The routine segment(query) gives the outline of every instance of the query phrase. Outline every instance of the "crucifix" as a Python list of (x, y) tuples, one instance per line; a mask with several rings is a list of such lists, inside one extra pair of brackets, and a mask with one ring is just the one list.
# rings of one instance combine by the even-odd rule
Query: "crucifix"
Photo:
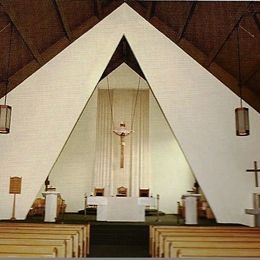
[(259, 187), (258, 182), (258, 172), (260, 172), (260, 169), (257, 168), (257, 161), (254, 161), (254, 169), (248, 169), (245, 171), (250, 172), (254, 172), (255, 176), (255, 186), (258, 187)]
[(113, 130), (113, 131), (116, 135), (120, 136), (120, 168), (124, 168), (124, 150), (125, 142), (124, 137), (129, 135), (129, 134), (134, 131), (130, 130), (127, 130), (124, 122), (121, 122), (120, 125), (119, 129)]

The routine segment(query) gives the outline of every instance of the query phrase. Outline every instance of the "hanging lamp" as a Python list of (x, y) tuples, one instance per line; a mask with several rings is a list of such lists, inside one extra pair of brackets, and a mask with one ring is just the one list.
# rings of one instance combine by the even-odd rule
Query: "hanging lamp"
[(12, 109), (11, 106), (7, 105), (7, 96), (9, 80), (9, 73), (10, 61), (11, 47), (11, 43), (13, 31), (13, 27), (11, 23), (11, 31), (9, 43), (9, 48), (7, 70), (5, 84), (5, 95), (4, 102), (3, 106), (1, 103), (0, 108), (0, 134), (7, 134), (10, 132), (11, 114)]
[(236, 108), (235, 110), (236, 130), (236, 135), (239, 136), (246, 136), (250, 134), (249, 125), (249, 112), (248, 108), (242, 106), (242, 92), (241, 75), (240, 50), (239, 31), (241, 19), (237, 27), (237, 45), (238, 65), (238, 83), (239, 89), (240, 103), (240, 107)]

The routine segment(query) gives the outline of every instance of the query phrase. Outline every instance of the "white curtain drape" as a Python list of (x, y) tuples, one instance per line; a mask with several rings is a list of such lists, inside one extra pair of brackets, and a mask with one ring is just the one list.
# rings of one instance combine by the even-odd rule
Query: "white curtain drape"
[[(149, 158), (150, 160), (149, 145), (149, 89), (142, 90), (130, 89), (113, 89), (109, 91), (106, 89), (99, 89), (98, 94), (96, 150), (96, 156), (93, 187), (105, 188), (105, 196), (116, 195), (118, 187), (123, 186), (128, 189), (128, 196), (138, 196), (140, 188), (149, 188), (150, 183)], [(125, 137), (124, 158), (124, 168), (120, 168), (120, 136), (116, 135), (112, 130), (119, 127), (121, 121), (126, 124), (126, 128), (133, 131), (131, 134)], [(113, 123), (111, 115), (111, 106), (113, 114)], [(109, 100), (109, 93), (110, 97), (111, 103)]]

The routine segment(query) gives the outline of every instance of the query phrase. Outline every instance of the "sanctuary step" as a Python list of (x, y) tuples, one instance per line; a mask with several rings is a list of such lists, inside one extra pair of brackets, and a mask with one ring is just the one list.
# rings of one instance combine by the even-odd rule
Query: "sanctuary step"
[(148, 257), (149, 253), (149, 226), (145, 225), (138, 225), (116, 224), (107, 224), (92, 224), (90, 228), (90, 257)]
[[(157, 214), (157, 210), (155, 209), (145, 209), (145, 216), (156, 216)], [(86, 209), (86, 214), (89, 215), (96, 215), (97, 211), (97, 208), (91, 207), (87, 208)], [(84, 210), (80, 210), (79, 212), (78, 210), (78, 213), (84, 215), (85, 213), (85, 211)], [(166, 214), (164, 213), (160, 211), (159, 210), (159, 215), (161, 216)]]

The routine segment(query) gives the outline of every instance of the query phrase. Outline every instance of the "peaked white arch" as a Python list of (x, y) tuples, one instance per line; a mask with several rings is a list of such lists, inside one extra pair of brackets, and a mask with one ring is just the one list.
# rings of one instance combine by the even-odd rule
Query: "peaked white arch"
[(23, 176), (22, 194), (17, 196), (17, 219), (23, 219), (50, 170), (100, 77), (122, 36), (125, 35), (133, 51), (181, 146), (216, 215), (219, 222), (227, 222), (247, 224), (252, 224), (252, 218), (244, 214), (244, 209), (252, 206), (252, 192), (254, 192), (253, 177), (245, 173), (245, 169), (251, 166), (253, 160), (257, 160), (260, 153), (260, 116), (254, 109), (250, 107), (250, 120), (252, 132), (249, 137), (240, 138), (235, 136), (234, 123), (234, 109), (238, 104), (238, 98), (225, 86), (127, 5), (123, 4), (119, 8), (82, 36), (16, 88), (9, 94), (8, 101), (13, 107), (12, 132), (6, 136), (0, 136), (0, 145), (3, 152), (0, 161), (1, 166), (0, 185), (0, 219), (11, 218), (12, 198), (8, 193), (9, 181), (10, 176)]

